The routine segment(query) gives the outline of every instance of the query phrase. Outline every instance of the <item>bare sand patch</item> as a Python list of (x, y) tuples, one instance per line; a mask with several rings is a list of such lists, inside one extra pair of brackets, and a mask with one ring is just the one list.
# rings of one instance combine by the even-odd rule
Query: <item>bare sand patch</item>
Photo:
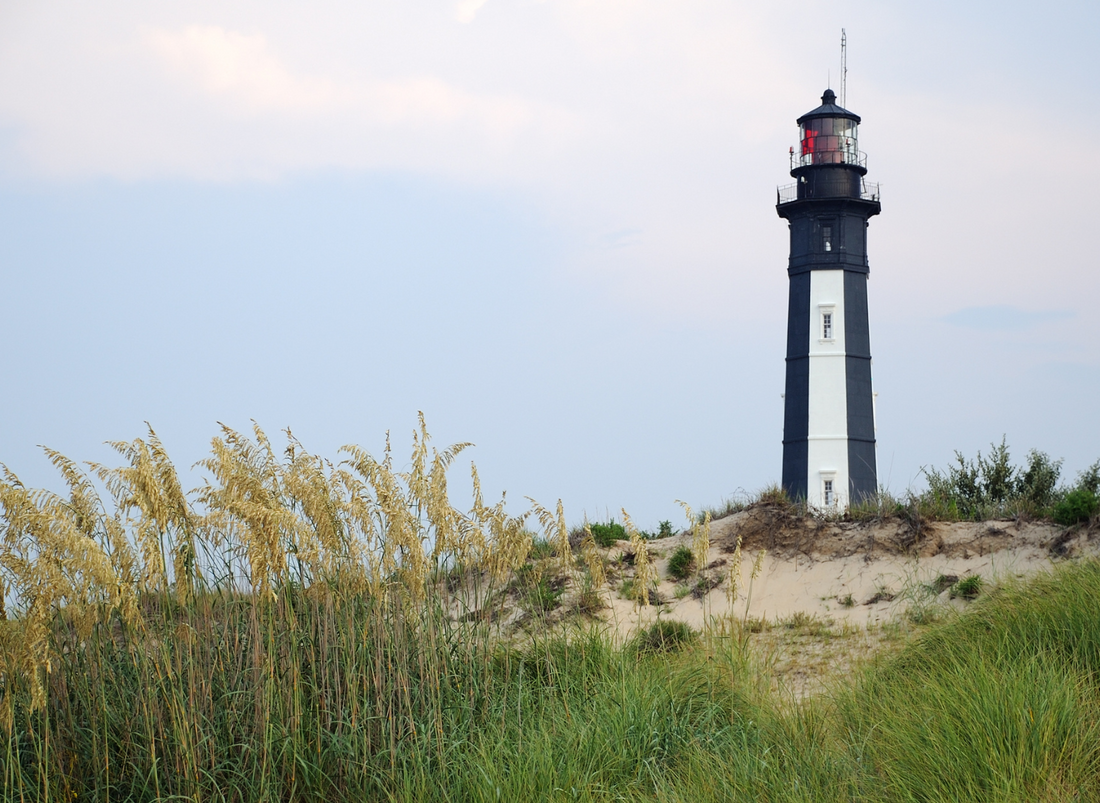
[[(679, 545), (691, 546), (691, 532), (647, 542), (661, 579), (653, 596), (660, 603), (643, 606), (621, 595), (621, 588), (634, 577), (631, 565), (621, 557), (630, 550), (625, 541), (606, 551), (613, 579), (603, 593), (607, 607), (600, 616), (621, 641), (656, 619), (682, 621), (699, 630), (720, 622), (735, 623), (751, 635), (760, 658), (768, 663), (775, 682), (798, 695), (814, 691), (829, 679), (889, 644), (904, 639), (906, 625), (919, 621), (924, 609), (961, 609), (969, 603), (951, 595), (955, 581), (977, 575), (987, 587), (1010, 579), (1025, 578), (1050, 569), (1055, 563), (1100, 554), (1100, 532), (1083, 528), (1070, 529), (1044, 522), (1005, 520), (978, 522), (909, 522), (895, 517), (869, 522), (832, 521), (816, 517), (794, 515), (785, 507), (760, 505), (712, 523), (707, 568), (678, 583), (668, 577), (668, 559)], [(731, 602), (729, 590), (738, 542), (741, 552), (735, 599)], [(750, 573), (759, 558), (759, 573), (754, 580)]]

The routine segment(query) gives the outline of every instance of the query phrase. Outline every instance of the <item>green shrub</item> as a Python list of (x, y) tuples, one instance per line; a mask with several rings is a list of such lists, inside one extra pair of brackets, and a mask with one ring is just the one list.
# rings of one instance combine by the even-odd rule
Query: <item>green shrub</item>
[(669, 575), (677, 580), (684, 580), (690, 575), (695, 566), (695, 561), (693, 553), (691, 549), (685, 545), (682, 545), (674, 551), (669, 561), (668, 568)]
[(1060, 475), (1062, 460), (1052, 461), (1046, 453), (1032, 449), (1028, 455), (1028, 465), (1019, 475), (1016, 482), (1016, 492), (1022, 500), (1028, 503), (1034, 512), (1040, 512), (1049, 507), (1055, 501), (1057, 484)]
[(1074, 487), (1088, 490), (1095, 494), (1100, 494), (1100, 461), (1097, 461), (1084, 471), (1079, 474), (1077, 485)]
[[(1003, 438), (999, 445), (992, 444), (987, 457), (979, 452), (974, 460), (968, 460), (960, 452), (955, 453), (956, 464), (943, 471), (932, 468), (922, 470), (929, 483), (929, 490), (918, 498), (921, 505), (932, 519), (959, 518), (975, 520), (1024, 514), (1047, 518), (1056, 517), (1055, 511), (1061, 508), (1061, 518), (1069, 516), (1074, 511), (1062, 505), (1067, 489), (1058, 485), (1063, 462), (1033, 448), (1028, 452), (1026, 465), (1018, 468), (1012, 466), (1006, 442)], [(1091, 490), (1095, 495), (1100, 489), (1100, 461), (1081, 474), (1074, 489)]]
[(610, 547), (614, 545), (616, 541), (628, 539), (624, 526), (612, 520), (605, 524), (597, 523), (589, 525), (594, 539), (597, 544), (602, 547)]
[(1100, 502), (1096, 493), (1087, 488), (1079, 487), (1067, 493), (1061, 501), (1056, 504), (1053, 510), (1053, 518), (1057, 523), (1067, 526), (1087, 521), (1097, 512)]
[[(973, 461), (967, 459), (959, 452), (955, 452), (956, 465), (950, 466), (944, 474), (935, 469), (924, 469), (929, 485), (929, 491), (932, 496), (953, 502), (964, 518), (981, 519), (993, 512), (999, 512), (1005, 503), (1016, 497), (1019, 485), (1015, 470), (1012, 466), (1006, 441), (1003, 437), (1000, 445), (992, 444), (987, 458), (980, 451)], [(1041, 466), (1055, 466), (1046, 456), (1033, 451), (1032, 455), (1042, 455)]]
[(661, 521), (656, 532), (643, 530), (639, 532), (640, 537), (646, 540), (654, 540), (668, 538), (674, 535), (673, 528), (670, 521)]

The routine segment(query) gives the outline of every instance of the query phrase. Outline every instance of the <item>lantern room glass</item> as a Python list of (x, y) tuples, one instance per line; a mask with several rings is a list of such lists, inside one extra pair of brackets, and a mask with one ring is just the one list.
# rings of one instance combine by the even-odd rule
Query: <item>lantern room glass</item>
[(858, 164), (858, 125), (854, 120), (840, 117), (822, 117), (809, 120), (800, 125), (800, 135), (801, 147), (799, 165), (804, 166), (826, 164)]

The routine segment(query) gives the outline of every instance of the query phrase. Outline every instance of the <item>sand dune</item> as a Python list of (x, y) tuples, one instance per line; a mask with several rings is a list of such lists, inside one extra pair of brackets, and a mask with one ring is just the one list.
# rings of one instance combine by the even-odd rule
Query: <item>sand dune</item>
[[(633, 602), (611, 594), (606, 619), (624, 632), (659, 616), (702, 627), (709, 618), (729, 614), (729, 570), (739, 536), (741, 540), (742, 560), (734, 613), (738, 618), (749, 617), (775, 620), (803, 614), (861, 626), (884, 622), (931, 596), (961, 607), (962, 600), (950, 601), (947, 579), (980, 576), (987, 584), (1044, 571), (1055, 562), (1100, 553), (1100, 533), (1086, 529), (1071, 530), (1048, 523), (1010, 520), (915, 524), (896, 518), (857, 523), (791, 515), (784, 507), (761, 505), (711, 523), (707, 576), (717, 585), (701, 598), (684, 593), (684, 586), (668, 579), (668, 558), (679, 545), (691, 545), (691, 532), (648, 543), (662, 580), (657, 589), (662, 604), (640, 608)], [(613, 566), (630, 544), (622, 542), (607, 551)], [(765, 551), (757, 579), (750, 580), (750, 572), (761, 551)], [(929, 590), (938, 578), (943, 589), (936, 595)], [(619, 582), (630, 575), (629, 569), (620, 573)]]

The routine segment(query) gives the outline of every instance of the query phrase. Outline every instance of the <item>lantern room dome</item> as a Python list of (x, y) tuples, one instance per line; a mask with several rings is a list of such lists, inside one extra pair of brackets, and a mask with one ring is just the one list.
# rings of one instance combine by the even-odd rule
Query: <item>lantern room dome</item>
[[(798, 169), (827, 165), (832, 166), (839, 165), (852, 167), (862, 175), (866, 173), (865, 160), (858, 147), (858, 127), (862, 118), (836, 104), (836, 95), (831, 89), (827, 89), (822, 96), (822, 105), (797, 119), (800, 132), (800, 145), (797, 155), (792, 149), (792, 176)], [(856, 176), (847, 177), (844, 181), (858, 181)]]
[(804, 121), (823, 117), (842, 118), (853, 120), (857, 124), (861, 122), (860, 116), (837, 105), (835, 93), (830, 89), (826, 89), (821, 99), (822, 105), (803, 115), (795, 121), (798, 125), (802, 125)]

